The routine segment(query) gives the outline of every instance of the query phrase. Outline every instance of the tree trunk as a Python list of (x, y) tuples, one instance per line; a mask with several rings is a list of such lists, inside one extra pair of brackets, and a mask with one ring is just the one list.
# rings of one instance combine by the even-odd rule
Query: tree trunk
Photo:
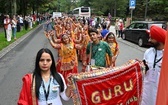
[(17, 13), (17, 5), (16, 0), (13, 0), (13, 15), (16, 15)]

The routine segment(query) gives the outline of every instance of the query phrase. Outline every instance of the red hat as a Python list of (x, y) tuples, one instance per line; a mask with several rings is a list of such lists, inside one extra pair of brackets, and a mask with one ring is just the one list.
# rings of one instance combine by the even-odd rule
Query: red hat
[(165, 43), (166, 35), (167, 34), (166, 30), (165, 30), (158, 26), (154, 25), (153, 24), (150, 28), (150, 36), (153, 40), (154, 39), (159, 42)]

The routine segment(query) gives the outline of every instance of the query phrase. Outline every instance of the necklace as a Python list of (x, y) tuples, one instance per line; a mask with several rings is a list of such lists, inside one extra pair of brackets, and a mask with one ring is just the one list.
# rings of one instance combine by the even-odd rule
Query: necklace
[(65, 45), (67, 48), (68, 49), (73, 49), (73, 45), (72, 47), (71, 43), (69, 43)]

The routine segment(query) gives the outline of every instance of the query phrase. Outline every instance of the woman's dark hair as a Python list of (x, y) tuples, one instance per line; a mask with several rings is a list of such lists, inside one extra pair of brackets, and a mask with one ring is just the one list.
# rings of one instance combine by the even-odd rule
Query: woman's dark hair
[(51, 56), (52, 62), (50, 70), (51, 70), (51, 74), (55, 80), (59, 83), (60, 87), (60, 89), (61, 93), (64, 89), (64, 86), (63, 81), (61, 77), (56, 70), (55, 62), (54, 57), (51, 51), (47, 48), (43, 48), (39, 50), (36, 56), (35, 67), (33, 74), (33, 77), (35, 77), (35, 85), (36, 97), (39, 98), (39, 89), (41, 85), (42, 82), (41, 71), (39, 64), (40, 59), (42, 55), (44, 52), (49, 54)]

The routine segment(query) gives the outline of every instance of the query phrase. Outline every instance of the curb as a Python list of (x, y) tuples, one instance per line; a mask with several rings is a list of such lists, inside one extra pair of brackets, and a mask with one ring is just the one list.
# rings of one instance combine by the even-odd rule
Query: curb
[(15, 47), (21, 42), (24, 40), (34, 32), (40, 28), (41, 28), (42, 25), (38, 25), (37, 27), (24, 35), (12, 43), (11, 44), (0, 51), (0, 58), (2, 58), (4, 56)]

